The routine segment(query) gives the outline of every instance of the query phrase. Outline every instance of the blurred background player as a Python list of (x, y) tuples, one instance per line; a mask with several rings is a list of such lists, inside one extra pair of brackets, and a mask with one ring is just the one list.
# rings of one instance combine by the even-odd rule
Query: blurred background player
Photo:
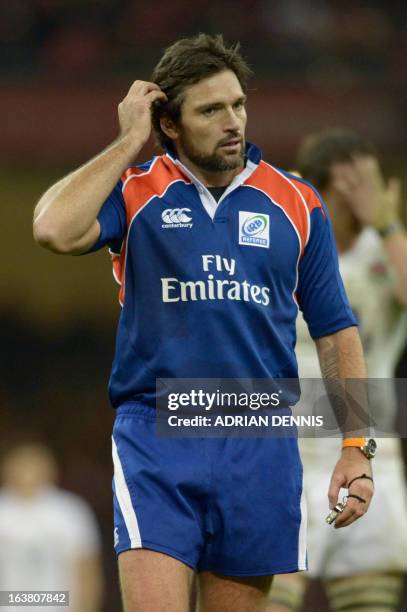
[[(39, 443), (24, 443), (14, 447), (3, 456), (0, 473), (3, 486), (0, 490), (0, 590), (70, 591), (70, 601), (69, 610), (73, 612), (96, 612), (100, 610), (102, 591), (99, 532), (92, 512), (87, 504), (78, 496), (56, 487), (57, 467), (55, 460), (49, 449)], [(49, 611), (62, 609), (46, 606)], [(15, 610), (14, 606), (3, 610)]]
[[(337, 243), (341, 273), (351, 305), (358, 319), (370, 379), (391, 379), (406, 335), (407, 273), (407, 237), (400, 219), (401, 195), (400, 184), (397, 179), (384, 180), (374, 148), (355, 132), (345, 129), (330, 129), (308, 136), (300, 146), (296, 167), (303, 178), (311, 182), (321, 193), (328, 207)], [(335, 530), (323, 522), (328, 507), (325, 492), (340, 439), (301, 439), (300, 444), (305, 476), (304, 481), (308, 506), (308, 552), (309, 576), (323, 579), (331, 611), (335, 612), (348, 611), (390, 612), (398, 609), (404, 574), (407, 568), (407, 512), (403, 466), (399, 439), (395, 436), (379, 439), (380, 452), (374, 465), (375, 495), (368, 517), (346, 530)], [(276, 576), (270, 595), (269, 612), (300, 610), (306, 589), (306, 574)], [(396, 414), (396, 400), (392, 383), (377, 381), (372, 408), (384, 431), (393, 432)], [(304, 321), (298, 320), (297, 355), (301, 378), (320, 378), (318, 359)]]

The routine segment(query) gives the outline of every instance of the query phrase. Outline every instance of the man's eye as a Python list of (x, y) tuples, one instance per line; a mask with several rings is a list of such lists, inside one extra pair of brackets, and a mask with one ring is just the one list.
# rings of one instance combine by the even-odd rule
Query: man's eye
[(212, 107), (204, 110), (203, 113), (205, 116), (209, 116), (213, 115), (216, 111), (216, 109)]
[(243, 101), (239, 101), (234, 104), (234, 108), (239, 109), (243, 108), (244, 107), (244, 103)]

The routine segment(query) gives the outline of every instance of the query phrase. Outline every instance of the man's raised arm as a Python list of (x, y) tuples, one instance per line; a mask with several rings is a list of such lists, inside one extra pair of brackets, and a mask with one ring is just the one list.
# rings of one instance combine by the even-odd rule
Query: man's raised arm
[(35, 208), (33, 227), (34, 238), (40, 245), (57, 253), (78, 254), (85, 252), (97, 241), (100, 233), (100, 227), (97, 216), (103, 204), (116, 185), (125, 169), (137, 155), (149, 137), (151, 130), (151, 106), (155, 100), (166, 101), (166, 96), (154, 83), (135, 81), (124, 99), (119, 105), (118, 110), (120, 133), (117, 139), (97, 156), (50, 187), (41, 198)]

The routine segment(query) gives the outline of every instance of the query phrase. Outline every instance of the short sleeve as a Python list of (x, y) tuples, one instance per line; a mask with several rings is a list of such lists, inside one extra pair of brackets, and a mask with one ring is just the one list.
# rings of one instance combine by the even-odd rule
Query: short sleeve
[(104, 203), (97, 217), (101, 227), (101, 231), (98, 239), (88, 252), (89, 253), (96, 251), (108, 245), (114, 253), (119, 253), (126, 231), (126, 212), (124, 199), (122, 193), (122, 181), (120, 180)]
[(348, 301), (339, 271), (338, 260), (335, 241), (330, 221), (326, 210), (321, 200), (321, 206), (315, 207), (310, 216), (310, 237), (299, 265), (299, 277), (297, 295), (299, 306), (308, 325), (310, 335), (315, 339), (358, 324)]

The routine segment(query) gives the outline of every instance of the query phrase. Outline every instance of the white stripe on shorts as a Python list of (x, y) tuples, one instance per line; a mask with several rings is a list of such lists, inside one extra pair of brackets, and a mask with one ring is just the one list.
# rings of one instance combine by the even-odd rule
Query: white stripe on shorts
[(301, 520), (299, 532), (298, 561), (298, 570), (306, 570), (306, 542), (307, 520), (307, 508), (305, 496), (304, 487), (301, 496), (300, 506), (301, 516)]
[(115, 493), (123, 516), (130, 540), (131, 546), (133, 548), (141, 548), (142, 546), (140, 533), (137, 518), (132, 504), (130, 494), (125, 479), (121, 463), (115, 442), (112, 436), (112, 451), (114, 470)]

